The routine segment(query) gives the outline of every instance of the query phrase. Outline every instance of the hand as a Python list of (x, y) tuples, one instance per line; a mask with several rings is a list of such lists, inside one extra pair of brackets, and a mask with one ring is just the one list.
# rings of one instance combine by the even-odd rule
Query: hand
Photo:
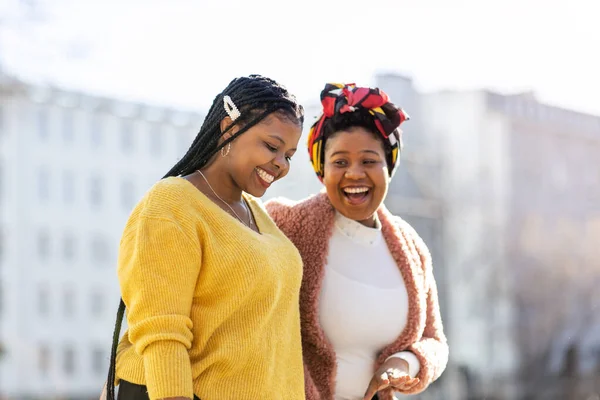
[(419, 378), (411, 378), (409, 374), (409, 366), (407, 361), (397, 357), (392, 357), (383, 364), (375, 373), (369, 384), (363, 400), (372, 400), (372, 399), (378, 391), (386, 389), (394, 389), (400, 391), (407, 391), (419, 383)]

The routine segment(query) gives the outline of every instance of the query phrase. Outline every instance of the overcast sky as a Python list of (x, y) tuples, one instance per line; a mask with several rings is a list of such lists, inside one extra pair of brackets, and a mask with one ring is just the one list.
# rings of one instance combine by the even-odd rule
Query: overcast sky
[(246, 0), (96, 0), (38, 0), (40, 13), (25, 20), (16, 0), (0, 0), (0, 61), (5, 69), (31, 80), (42, 81), (101, 94), (175, 106), (202, 108), (235, 76), (258, 72), (281, 81), (303, 101), (316, 101), (325, 81), (351, 81), (361, 84), (371, 84), (373, 74), (379, 71), (396, 72), (411, 76), (420, 90), (488, 88), (504, 92), (532, 89), (546, 102), (600, 115), (600, 59), (597, 55), (600, 46), (599, 1), (571, 0), (567, 2), (532, 0), (418, 0), (341, 1), (313, 0), (298, 1)]

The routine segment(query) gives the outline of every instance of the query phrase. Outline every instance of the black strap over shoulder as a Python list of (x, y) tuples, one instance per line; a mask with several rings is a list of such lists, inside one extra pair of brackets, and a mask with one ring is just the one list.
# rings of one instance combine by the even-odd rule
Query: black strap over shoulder
[(113, 336), (109, 368), (108, 376), (106, 386), (107, 384), (107, 395), (106, 400), (115, 400), (115, 390), (116, 368), (116, 359), (117, 349), (120, 337), (120, 333), (124, 316), (126, 305), (121, 297), (117, 313), (115, 326)]

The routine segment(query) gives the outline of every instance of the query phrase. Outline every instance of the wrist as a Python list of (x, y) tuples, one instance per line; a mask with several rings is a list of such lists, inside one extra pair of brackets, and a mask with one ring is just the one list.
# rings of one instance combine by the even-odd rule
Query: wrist
[(410, 365), (405, 359), (395, 356), (392, 356), (386, 360), (386, 364), (388, 365), (388, 368), (394, 368), (399, 370), (409, 375)]
[(408, 375), (413, 378), (419, 374), (421, 365), (419, 360), (413, 352), (407, 351), (402, 351), (391, 355), (386, 361), (392, 358), (399, 358), (405, 361), (408, 365)]

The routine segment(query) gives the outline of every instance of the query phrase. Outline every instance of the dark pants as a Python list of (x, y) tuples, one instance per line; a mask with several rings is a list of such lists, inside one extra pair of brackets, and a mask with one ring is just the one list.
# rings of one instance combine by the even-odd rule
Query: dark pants
[[(149, 400), (146, 386), (134, 384), (123, 380), (121, 380), (119, 384), (119, 388), (118, 393), (117, 400)], [(376, 394), (373, 398), (373, 400), (378, 400), (378, 396)], [(201, 400), (196, 396), (194, 395), (194, 400)]]
[[(117, 398), (117, 400), (149, 400), (146, 386), (134, 384), (123, 380), (121, 380), (119, 384), (119, 388)], [(201, 400), (196, 396), (194, 395), (194, 400)]]

